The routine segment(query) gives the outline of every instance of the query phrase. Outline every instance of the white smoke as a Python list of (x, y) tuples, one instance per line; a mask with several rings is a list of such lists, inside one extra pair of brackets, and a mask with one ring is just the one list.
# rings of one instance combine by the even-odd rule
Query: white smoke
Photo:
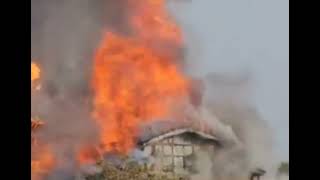
[[(242, 179), (248, 179), (251, 171), (256, 168), (260, 168), (264, 169), (274, 177), (274, 173), (270, 172), (274, 161), (272, 150), (272, 139), (271, 132), (265, 120), (262, 119), (259, 113), (256, 109), (250, 98), (251, 93), (250, 88), (251, 84), (250, 79), (246, 73), (244, 76), (240, 75), (233, 76), (217, 74), (211, 74), (205, 78), (205, 90), (202, 107), (200, 109), (201, 119), (207, 121), (209, 125), (213, 128), (217, 136), (221, 139), (228, 140), (227, 142), (237, 142), (230, 145), (225, 146), (222, 150), (210, 155), (211, 159), (210, 163), (205, 157), (200, 157), (198, 167), (201, 170), (199, 176), (203, 179), (208, 179), (212, 178), (224, 180), (227, 179), (237, 180)], [(206, 170), (207, 167), (211, 167), (210, 171)], [(200, 179), (197, 175), (194, 179)]]

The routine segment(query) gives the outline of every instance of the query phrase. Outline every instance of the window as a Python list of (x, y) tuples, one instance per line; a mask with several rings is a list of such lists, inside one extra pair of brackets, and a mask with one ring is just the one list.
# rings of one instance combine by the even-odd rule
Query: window
[[(195, 172), (193, 165), (193, 164), (195, 160), (195, 156), (194, 152), (198, 149), (198, 151), (200, 147), (182, 139), (183, 138), (175, 137), (173, 138), (169, 138), (157, 143), (156, 145), (153, 145), (153, 154), (155, 158), (157, 163), (159, 163), (159, 170), (161, 169), (162, 171), (167, 172), (177, 173), (178, 174), (188, 172)], [(215, 148), (210, 146), (209, 146), (208, 149)]]
[(172, 146), (168, 145), (164, 145), (163, 148), (163, 154), (167, 156), (172, 156), (172, 151), (173, 153)]
[(179, 145), (173, 147), (175, 157), (176, 156), (183, 156), (184, 154), (184, 147)]

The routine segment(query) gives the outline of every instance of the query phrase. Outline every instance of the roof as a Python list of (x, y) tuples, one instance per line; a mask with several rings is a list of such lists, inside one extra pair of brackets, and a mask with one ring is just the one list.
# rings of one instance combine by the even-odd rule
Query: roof
[(160, 135), (153, 137), (148, 138), (150, 139), (145, 139), (144, 141), (140, 141), (140, 146), (144, 147), (157, 142), (161, 141), (161, 140), (176, 136), (188, 134), (191, 134), (196, 135), (202, 139), (206, 140), (209, 142), (219, 144), (219, 140), (214, 136), (206, 133), (204, 132), (198, 131), (191, 128), (180, 128), (172, 130), (171, 130)]
[(146, 124), (140, 128), (140, 133), (138, 137), (138, 145), (143, 147), (145, 146), (162, 140), (168, 138), (181, 135), (185, 135), (190, 134), (195, 135), (200, 138), (204, 140), (206, 140), (213, 143), (217, 143), (220, 141), (218, 137), (216, 137), (214, 133), (205, 124), (196, 123), (191, 121), (185, 121), (187, 120), (182, 121), (162, 120), (151, 123), (147, 124)]

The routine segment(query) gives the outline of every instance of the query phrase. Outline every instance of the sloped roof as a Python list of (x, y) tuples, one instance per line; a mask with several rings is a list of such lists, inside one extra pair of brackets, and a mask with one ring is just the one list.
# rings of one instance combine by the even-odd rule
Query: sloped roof
[(196, 135), (201, 138), (213, 142), (219, 142), (219, 140), (214, 134), (208, 126), (203, 125), (189, 121), (180, 121), (160, 120), (162, 121), (158, 121), (148, 124), (145, 125), (140, 128), (140, 133), (138, 137), (138, 145), (143, 147), (145, 146), (162, 140), (168, 138), (175, 136), (186, 134), (192, 134)]
[(144, 141), (140, 141), (141, 144), (140, 145), (144, 147), (151, 144), (158, 142), (164, 139), (185, 134), (192, 134), (196, 135), (201, 138), (209, 141), (213, 143), (217, 143), (218, 145), (219, 140), (215, 137), (213, 135), (207, 134), (204, 132), (198, 131), (191, 128), (180, 128), (178, 129), (172, 130), (168, 132), (166, 132), (158, 136), (153, 137)]

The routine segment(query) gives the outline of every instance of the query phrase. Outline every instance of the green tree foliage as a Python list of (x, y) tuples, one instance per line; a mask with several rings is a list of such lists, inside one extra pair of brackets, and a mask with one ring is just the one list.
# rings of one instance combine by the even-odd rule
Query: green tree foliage
[(289, 175), (289, 162), (282, 162), (279, 166), (278, 170), (278, 174), (284, 174)]

